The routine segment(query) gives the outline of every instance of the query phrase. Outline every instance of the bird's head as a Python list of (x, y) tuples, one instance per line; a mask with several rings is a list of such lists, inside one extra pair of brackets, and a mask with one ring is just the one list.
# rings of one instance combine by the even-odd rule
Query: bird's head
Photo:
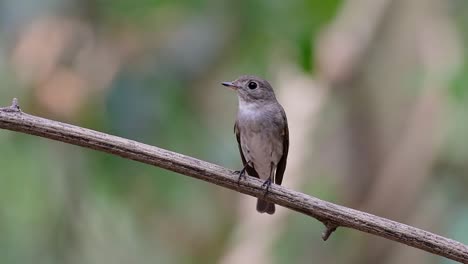
[(239, 78), (232, 82), (223, 82), (222, 85), (229, 87), (237, 91), (240, 100), (247, 102), (263, 101), (267, 101), (276, 100), (274, 92), (271, 86), (267, 81), (255, 76), (244, 75), (239, 77)]

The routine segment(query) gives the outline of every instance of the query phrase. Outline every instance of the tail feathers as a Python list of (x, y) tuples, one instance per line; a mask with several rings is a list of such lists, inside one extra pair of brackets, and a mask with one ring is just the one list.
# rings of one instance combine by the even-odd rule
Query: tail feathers
[(275, 204), (273, 203), (268, 202), (260, 199), (258, 199), (257, 202), (256, 210), (261, 213), (266, 213), (271, 215), (275, 213)]

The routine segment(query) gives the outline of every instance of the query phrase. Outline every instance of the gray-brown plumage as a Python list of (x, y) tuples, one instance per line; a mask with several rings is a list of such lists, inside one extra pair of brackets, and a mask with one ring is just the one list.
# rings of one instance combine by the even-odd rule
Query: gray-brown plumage
[[(289, 144), (289, 135), (286, 115), (282, 107), (278, 102), (271, 86), (267, 81), (255, 76), (242, 76), (233, 82), (224, 82), (221, 84), (232, 88), (237, 91), (239, 104), (237, 119), (234, 126), (234, 131), (237, 139), (242, 160), (244, 167), (240, 172), (239, 177), (242, 177), (244, 172), (251, 176), (265, 180), (266, 192), (273, 181), (279, 185), (281, 184), (286, 166)], [(257, 212), (272, 214), (275, 212), (275, 205), (259, 198), (257, 202)]]

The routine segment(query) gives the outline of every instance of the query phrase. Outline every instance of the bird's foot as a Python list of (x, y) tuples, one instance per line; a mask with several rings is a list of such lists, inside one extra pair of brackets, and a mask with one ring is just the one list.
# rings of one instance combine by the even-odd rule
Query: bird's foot
[(246, 171), (246, 167), (243, 168), (239, 171), (234, 171), (234, 173), (239, 175), (238, 178), (238, 179), (237, 183), (240, 184), (241, 179), (244, 179), (245, 181), (246, 177), (245, 173)]
[(264, 198), (267, 195), (269, 190), (272, 183), (271, 177), (269, 178), (262, 184), (261, 188), (265, 188)]

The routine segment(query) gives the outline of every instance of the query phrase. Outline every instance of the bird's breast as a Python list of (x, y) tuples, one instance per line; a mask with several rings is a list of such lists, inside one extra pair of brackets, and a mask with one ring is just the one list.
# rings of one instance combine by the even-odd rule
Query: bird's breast
[(253, 104), (244, 104), (240, 106), (238, 112), (238, 117), (237, 115), (238, 122), (242, 123), (242, 125), (247, 126), (251, 130), (258, 131), (267, 126), (269, 121), (271, 118), (271, 113), (264, 108), (259, 105)]
[(270, 173), (272, 162), (275, 167), (282, 156), (283, 148), (283, 139), (282, 135), (283, 127), (276, 122), (277, 114), (273, 111), (265, 111), (266, 109), (251, 107), (245, 107), (239, 109), (237, 121), (237, 125), (240, 132), (242, 152), (247, 160), (253, 162), (255, 168), (260, 175), (260, 178), (266, 179)]

